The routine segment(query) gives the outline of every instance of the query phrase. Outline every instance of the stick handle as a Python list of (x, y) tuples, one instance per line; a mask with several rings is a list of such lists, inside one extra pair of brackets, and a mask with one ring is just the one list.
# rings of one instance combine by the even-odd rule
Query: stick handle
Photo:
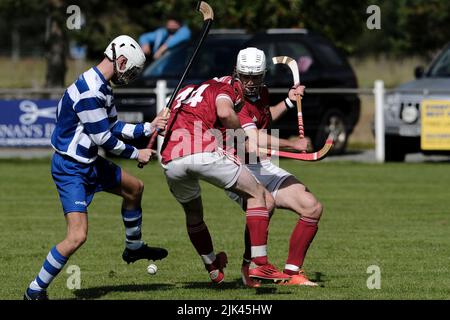
[[(152, 134), (146, 146), (146, 149), (151, 149), (154, 145), (159, 132), (159, 129), (156, 129)], [(167, 118), (170, 113), (170, 109), (166, 107), (163, 112), (163, 117), (166, 118)], [(142, 163), (138, 163), (138, 167), (142, 169), (144, 166), (144, 164)]]
[[(297, 101), (298, 121), (299, 136), (302, 140), (305, 137), (304, 132), (303, 116), (302, 111), (302, 107), (301, 96), (297, 94), (296, 103)], [(306, 151), (302, 151), (302, 153), (306, 153)]]
[[(196, 58), (199, 51), (205, 39), (209, 32), (212, 23), (214, 18), (214, 14), (212, 8), (207, 3), (203, 1), (199, 1), (197, 5), (197, 10), (201, 12), (203, 16), (204, 20), (201, 37), (187, 65), (174, 91), (173, 91), (164, 111), (166, 116), (170, 112), (170, 108), (182, 85), (186, 76), (190, 70), (194, 60)], [(158, 133), (156, 129), (150, 139), (147, 145), (146, 149), (151, 149), (155, 142)], [(142, 169), (145, 165), (139, 162), (138, 167)]]

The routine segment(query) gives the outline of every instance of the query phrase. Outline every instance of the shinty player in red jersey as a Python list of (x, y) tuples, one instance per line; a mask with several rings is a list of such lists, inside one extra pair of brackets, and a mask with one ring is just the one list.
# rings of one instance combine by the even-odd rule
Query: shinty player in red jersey
[(184, 209), (188, 234), (191, 241), (201, 258), (212, 282), (219, 283), (224, 279), (224, 268), (227, 263), (227, 255), (223, 252), (215, 254), (211, 237), (203, 218), (203, 210), (199, 180), (203, 180), (223, 189), (232, 191), (245, 199), (247, 204), (246, 222), (252, 254), (253, 269), (248, 272), (256, 277), (281, 281), (288, 280), (289, 276), (279, 271), (268, 262), (266, 247), (268, 231), (269, 213), (273, 208), (273, 198), (238, 159), (221, 148), (223, 138), (219, 128), (237, 129), (241, 128), (236, 112), (242, 107), (243, 97), (243, 86), (237, 79), (230, 84), (209, 80), (198, 86), (189, 85), (180, 91), (171, 107), (171, 112), (166, 129), (164, 141), (161, 149), (162, 165), (171, 192)]
[[(245, 163), (247, 167), (272, 195), (275, 201), (275, 208), (287, 209), (296, 213), (299, 217), (290, 237), (289, 251), (283, 272), (291, 276), (290, 280), (279, 283), (285, 285), (318, 286), (308, 279), (302, 267), (308, 249), (315, 236), (318, 229), (318, 223), (323, 211), (322, 205), (303, 183), (288, 172), (273, 164), (269, 159), (260, 157), (255, 163)], [(248, 149), (249, 154), (258, 154), (258, 146), (266, 148), (274, 147), (295, 149), (299, 151), (307, 151), (307, 140), (298, 138), (292, 141), (278, 138), (272, 135), (268, 135), (265, 129), (269, 128), (271, 121), (275, 121), (281, 118), (289, 108), (295, 107), (296, 95), (303, 95), (305, 87), (298, 84), (291, 88), (286, 99), (274, 106), (269, 105), (269, 95), (268, 90), (264, 83), (266, 68), (266, 61), (264, 52), (256, 48), (251, 47), (240, 51), (238, 55), (235, 71), (233, 77), (224, 77), (217, 80), (227, 83), (234, 78), (240, 79), (244, 86), (245, 103), (238, 115), (242, 127), (249, 138)], [(248, 235), (248, 228), (245, 232), (245, 251), (241, 270), (243, 283), (249, 287), (257, 287), (261, 284), (255, 280), (248, 268), (251, 268), (251, 248)], [(248, 203), (238, 194), (231, 192), (227, 192), (230, 197), (239, 203), (244, 209)]]

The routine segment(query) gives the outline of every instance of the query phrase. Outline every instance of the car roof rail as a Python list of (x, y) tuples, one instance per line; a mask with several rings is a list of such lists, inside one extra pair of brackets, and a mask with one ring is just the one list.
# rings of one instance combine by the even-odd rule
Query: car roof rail
[(228, 29), (225, 28), (221, 29), (212, 29), (208, 32), (211, 34), (245, 34), (247, 33), (245, 29)]
[(271, 34), (292, 33), (290, 34), (307, 34), (309, 31), (307, 29), (301, 28), (271, 28), (266, 30), (266, 33)]

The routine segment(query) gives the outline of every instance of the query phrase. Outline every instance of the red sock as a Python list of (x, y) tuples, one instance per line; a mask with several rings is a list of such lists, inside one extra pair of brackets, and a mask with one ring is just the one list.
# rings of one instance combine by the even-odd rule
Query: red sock
[(192, 225), (187, 225), (188, 234), (191, 242), (201, 257), (207, 268), (215, 259), (215, 253), (214, 255), (212, 240), (208, 229), (203, 220), (202, 222)]
[(268, 237), (269, 215), (267, 209), (264, 207), (258, 207), (256, 208), (247, 208), (246, 213), (246, 224), (249, 232), (251, 247), (251, 257), (253, 262), (259, 265), (266, 264), (268, 263), (267, 254), (267, 241)]
[(294, 274), (298, 274), (301, 267), (302, 267), (307, 251), (317, 232), (318, 228), (318, 221), (319, 220), (305, 217), (301, 217), (298, 221), (292, 233), (290, 240), (289, 253), (284, 272), (291, 275)]

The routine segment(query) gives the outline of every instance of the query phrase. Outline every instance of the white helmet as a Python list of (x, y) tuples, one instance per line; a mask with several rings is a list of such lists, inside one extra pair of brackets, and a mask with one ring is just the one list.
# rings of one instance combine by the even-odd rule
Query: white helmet
[(255, 96), (259, 94), (259, 90), (264, 84), (264, 80), (266, 69), (266, 58), (264, 52), (254, 47), (250, 47), (240, 51), (237, 58), (236, 67), (235, 71), (237, 76), (243, 84), (245, 88), (245, 94), (249, 96)]
[[(132, 38), (126, 35), (121, 35), (112, 40), (110, 44), (107, 47), (104, 53), (107, 58), (114, 63), (114, 74), (112, 81), (116, 84), (121, 85), (126, 84), (136, 78), (142, 70), (146, 59), (144, 54), (139, 44)], [(119, 70), (116, 61), (120, 56), (124, 56), (127, 60), (125, 67)]]

